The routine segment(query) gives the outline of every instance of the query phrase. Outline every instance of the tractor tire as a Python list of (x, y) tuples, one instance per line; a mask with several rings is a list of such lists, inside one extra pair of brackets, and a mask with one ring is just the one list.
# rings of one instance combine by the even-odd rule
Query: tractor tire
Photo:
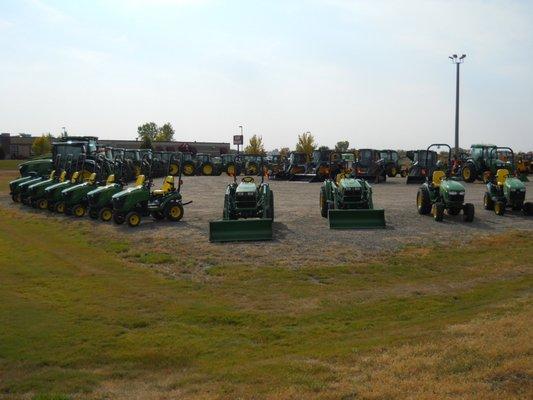
[(169, 167), (169, 175), (174, 176), (178, 176), (179, 174), (179, 164), (175, 163), (171, 163)]
[(274, 221), (274, 195), (273, 191), (270, 190), (269, 193), (269, 208), (267, 212), (267, 218), (273, 219), (271, 220)]
[(114, 211), (112, 217), (114, 222), (119, 225), (123, 224), (126, 220), (125, 215), (121, 213), (116, 213)]
[(57, 213), (65, 213), (66, 210), (65, 203), (61, 201), (54, 205), (54, 211)]
[(430, 213), (432, 208), (432, 207), (428, 190), (423, 187), (418, 190), (417, 197), (417, 205), (418, 213), (422, 215), (426, 215)]
[(439, 222), (443, 221), (445, 206), (443, 203), (439, 202), (435, 203), (434, 203), (432, 207), (432, 211), (433, 217), (435, 221)]
[(522, 202), (518, 202), (520, 203), (516, 203), (512, 205), (512, 210), (514, 211), (518, 211), (523, 209), (523, 205), (524, 206)]
[(258, 174), (259, 173), (259, 169), (258, 165), (254, 162), (249, 162), (246, 166), (246, 175), (248, 175), (253, 176)]
[(183, 206), (180, 203), (174, 202), (168, 204), (165, 208), (165, 215), (167, 219), (171, 221), (176, 222), (182, 219), (184, 212)]
[(321, 216), (324, 218), (328, 218), (328, 204), (326, 194), (325, 187), (321, 187), (320, 191), (320, 195), (319, 202)]
[(212, 163), (208, 162), (207, 162), (202, 165), (201, 170), (202, 175), (207, 176), (212, 176), (214, 172), (214, 167)]
[[(112, 209), (108, 207), (103, 207), (99, 212), (99, 219), (104, 222), (108, 222), (112, 220), (110, 219), (114, 219), (114, 217)], [(123, 220), (122, 223), (124, 222)]]
[(468, 163), (462, 168), (461, 175), (464, 181), (469, 183), (474, 182), (476, 178), (476, 174), (475, 167), (472, 163)]
[(485, 210), (493, 210), (494, 208), (494, 202), (492, 198), (488, 192), (485, 192), (483, 202)]
[(392, 178), (396, 177), (398, 172), (397, 171), (396, 167), (393, 167), (388, 171), (387, 176), (391, 178)]
[(130, 227), (138, 227), (141, 221), (141, 215), (136, 211), (132, 211), (127, 214), (125, 218), (127, 222)]
[(37, 208), (41, 210), (45, 210), (48, 209), (48, 203), (47, 199), (39, 199), (37, 202)]
[(463, 221), (468, 222), (473, 222), (475, 213), (475, 209), (473, 204), (471, 203), (465, 203), (463, 207)]
[(98, 219), (99, 215), (98, 210), (93, 209), (89, 209), (88, 214), (91, 219)]
[(18, 201), (19, 203), (19, 195), (17, 194), (13, 194), (11, 197), (13, 202), (17, 203)]
[(523, 213), (528, 216), (529, 216), (533, 215), (533, 203), (529, 202), (527, 202), (523, 204)]
[(160, 211), (153, 211), (152, 213), (151, 211), (151, 216), (156, 220), (162, 220), (166, 217), (165, 216), (164, 212)]
[(226, 166), (226, 167), (225, 171), (228, 176), (236, 176), (240, 175), (240, 171), (238, 167), (237, 167), (235, 163), (228, 163)]
[(193, 162), (189, 161), (185, 161), (183, 165), (183, 175), (188, 176), (194, 176), (196, 171), (196, 168)]
[(72, 207), (72, 213), (75, 217), (80, 218), (86, 215), (86, 208), (84, 205), (80, 204), (76, 204), (76, 205)]
[(494, 205), (494, 211), (496, 215), (502, 216), (506, 213), (505, 212), (506, 207), (504, 202), (500, 201), (496, 201)]
[(447, 210), (448, 214), (453, 216), (457, 215), (461, 212), (461, 208), (450, 208)]

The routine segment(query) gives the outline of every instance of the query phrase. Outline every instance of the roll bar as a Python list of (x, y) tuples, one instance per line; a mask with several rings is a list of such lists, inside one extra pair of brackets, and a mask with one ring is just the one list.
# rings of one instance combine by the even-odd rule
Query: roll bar
[[(448, 162), (447, 164), (448, 174), (451, 170), (451, 160), (452, 150), (450, 145), (442, 143), (437, 143), (435, 144), (431, 144), (426, 150), (426, 159), (425, 168), (430, 169), (428, 166), (429, 164), (429, 155), (432, 147), (436, 147), (438, 149), (441, 147), (447, 147), (448, 149)], [(430, 174), (426, 175), (429, 176)], [(437, 156), (438, 158), (438, 153)]]

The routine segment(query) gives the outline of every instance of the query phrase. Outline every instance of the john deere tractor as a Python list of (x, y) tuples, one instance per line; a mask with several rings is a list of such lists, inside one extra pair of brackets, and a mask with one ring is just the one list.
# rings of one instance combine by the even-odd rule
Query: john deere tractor
[(312, 159), (308, 165), (305, 173), (297, 173), (292, 176), (290, 180), (297, 181), (306, 181), (310, 183), (315, 182), (322, 182), (326, 179), (336, 175), (337, 173), (341, 172), (343, 162), (341, 153), (330, 150), (323, 149), (319, 150), (313, 150)]
[(399, 173), (401, 173), (401, 166), (399, 162), (399, 156), (397, 151), (393, 150), (380, 150), (380, 157), (384, 162), (385, 170), (388, 177), (395, 177)]
[[(274, 217), (274, 194), (267, 183), (264, 182), (264, 175), (262, 175), (260, 184), (257, 184), (253, 176), (244, 176), (239, 183), (234, 175), (234, 181), (227, 186), (224, 197), (224, 204), (222, 220), (210, 222), (209, 231), (209, 241), (214, 242), (272, 240), (272, 225)], [(260, 166), (262, 171), (264, 164), (263, 157), (260, 156)], [(237, 156), (237, 161), (242, 156)]]
[(242, 166), (240, 162), (238, 164), (236, 161), (236, 155), (234, 154), (225, 154), (221, 155), (221, 170), (227, 174), (229, 176), (237, 176), (241, 174), (241, 172)]
[(476, 180), (481, 180), (487, 184), (496, 174), (497, 170), (502, 169), (506, 169), (511, 172), (514, 171), (514, 166), (509, 161), (507, 155), (493, 150), (498, 148), (494, 145), (487, 145), (475, 144), (471, 146), (470, 157), (466, 159), (462, 167), (461, 172), (462, 177), (465, 182), (473, 182)]
[(426, 151), (426, 159), (425, 166), (430, 165), (431, 148), (447, 147), (449, 151), (448, 154), (448, 170), (445, 172), (434, 167), (428, 170), (426, 176), (426, 180), (418, 190), (416, 201), (417, 205), (418, 213), (422, 215), (432, 214), (435, 221), (439, 222), (443, 220), (445, 211), (450, 215), (456, 215), (463, 211), (463, 220), (466, 222), (472, 222), (474, 218), (474, 205), (470, 203), (464, 203), (465, 189), (462, 184), (450, 178), (451, 158), (452, 151), (450, 146), (446, 144), (431, 144)]
[(407, 151), (406, 156), (410, 159), (412, 163), (408, 170), (406, 184), (419, 184), (425, 182), (430, 176), (430, 172), (437, 169), (437, 165), (438, 157), (436, 151), (418, 150)]
[[(372, 188), (368, 182), (362, 179), (355, 178), (352, 170), (346, 168), (344, 171), (331, 178), (326, 179), (320, 190), (319, 204), (321, 216), (328, 219), (330, 228), (335, 229), (342, 229), (385, 228), (384, 209), (374, 209), (372, 195)], [(331, 168), (333, 168), (333, 160), (331, 160)]]
[(374, 149), (359, 149), (356, 166), (354, 173), (357, 178), (367, 180), (367, 181), (376, 183), (385, 182), (387, 177), (384, 160), (381, 159), (379, 151)]
[[(485, 210), (493, 210), (498, 215), (504, 215), (507, 208), (510, 208), (515, 211), (523, 210), (524, 214), (529, 215), (533, 215), (533, 203), (529, 202), (525, 202), (526, 192), (526, 188), (523, 182), (517, 177), (512, 175), (512, 171), (505, 168), (499, 168), (496, 173), (487, 183), (487, 189), (483, 201)], [(509, 147), (493, 147), (489, 155), (491, 159), (498, 159), (498, 155), (492, 153), (497, 153), (503, 150), (509, 154), (511, 159), (510, 165), (514, 166), (514, 152)]]
[(183, 206), (190, 203), (183, 203), (181, 193), (181, 174), (179, 175), (177, 188), (175, 184), (175, 177), (169, 174), (165, 179), (161, 189), (152, 191), (151, 164), (148, 171), (147, 178), (142, 174), (138, 176), (134, 186), (119, 192), (112, 196), (113, 212), (113, 220), (118, 224), (122, 224), (126, 221), (130, 227), (135, 227), (139, 225), (142, 218), (150, 215), (156, 220), (161, 220), (165, 218), (171, 221), (178, 221), (182, 219), (184, 212)]

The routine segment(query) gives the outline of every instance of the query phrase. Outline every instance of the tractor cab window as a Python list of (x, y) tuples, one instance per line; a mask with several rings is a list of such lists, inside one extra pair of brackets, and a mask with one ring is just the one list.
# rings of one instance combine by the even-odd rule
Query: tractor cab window
[(471, 155), (474, 160), (480, 160), (484, 158), (483, 149), (482, 147), (473, 147), (471, 151)]
[(380, 158), (386, 161), (391, 161), (391, 158), (389, 153), (385, 151), (381, 151), (383, 152), (380, 152)]
[(366, 166), (370, 166), (373, 162), (374, 160), (374, 156), (373, 151), (369, 150), (360, 150), (359, 153), (359, 161), (361, 165)]
[(54, 147), (54, 157), (59, 154), (63, 159), (69, 155), (70, 154), (73, 158), (77, 158), (80, 154), (83, 154), (83, 146), (80, 145), (78, 146), (70, 144), (60, 144), (55, 146)]
[(396, 151), (392, 151), (394, 152), (391, 152), (391, 160), (395, 162), (398, 161), (399, 157), (398, 158), (398, 153)]
[(306, 158), (305, 154), (300, 154), (292, 153), (290, 156), (291, 165), (292, 164), (305, 164), (306, 162)]
[(428, 154), (428, 152), (424, 150), (425, 151), (420, 151), (416, 153), (415, 152), (414, 162), (418, 161), (418, 164), (423, 167), (431, 167), (435, 165), (437, 161), (437, 154), (431, 150)]

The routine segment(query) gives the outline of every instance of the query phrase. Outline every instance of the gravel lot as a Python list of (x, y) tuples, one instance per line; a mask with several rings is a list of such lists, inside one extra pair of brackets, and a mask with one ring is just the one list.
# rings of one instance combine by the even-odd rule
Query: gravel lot
[[(330, 230), (326, 219), (320, 216), (318, 202), (320, 183), (269, 181), (275, 196), (274, 240), (268, 242), (208, 243), (208, 221), (221, 218), (224, 190), (231, 178), (225, 176), (213, 177), (184, 177), (182, 192), (185, 201), (193, 200), (192, 204), (186, 206), (184, 219), (180, 223), (156, 222), (149, 218), (144, 219), (140, 227), (136, 229), (110, 224), (95, 223), (86, 218), (87, 223), (94, 225), (104, 236), (115, 237), (126, 236), (159, 251), (166, 251), (184, 258), (185, 264), (206, 267), (241, 262), (261, 264), (267, 259), (270, 264), (296, 266), (309, 262), (340, 263), (358, 259), (365, 254), (377, 255), (394, 251), (406, 244), (424, 244), (433, 242), (458, 244), (475, 236), (500, 232), (510, 228), (532, 230), (533, 218), (524, 216), (521, 212), (509, 211), (503, 218), (483, 209), (482, 201), (485, 185), (481, 183), (466, 184), (466, 201), (474, 203), (476, 210), (474, 223), (464, 223), (461, 216), (446, 216), (443, 222), (437, 223), (429, 216), (422, 216), (417, 213), (415, 202), (418, 185), (407, 185), (404, 178), (388, 179), (386, 183), (373, 185), (375, 208), (385, 208), (387, 228), (371, 230)], [(527, 199), (533, 202), (533, 183), (527, 182)], [(11, 207), (20, 207), (5, 199), (2, 203)], [(155, 180), (156, 187), (161, 184), (161, 180)], [(74, 223), (79, 223), (73, 218), (68, 218)]]

